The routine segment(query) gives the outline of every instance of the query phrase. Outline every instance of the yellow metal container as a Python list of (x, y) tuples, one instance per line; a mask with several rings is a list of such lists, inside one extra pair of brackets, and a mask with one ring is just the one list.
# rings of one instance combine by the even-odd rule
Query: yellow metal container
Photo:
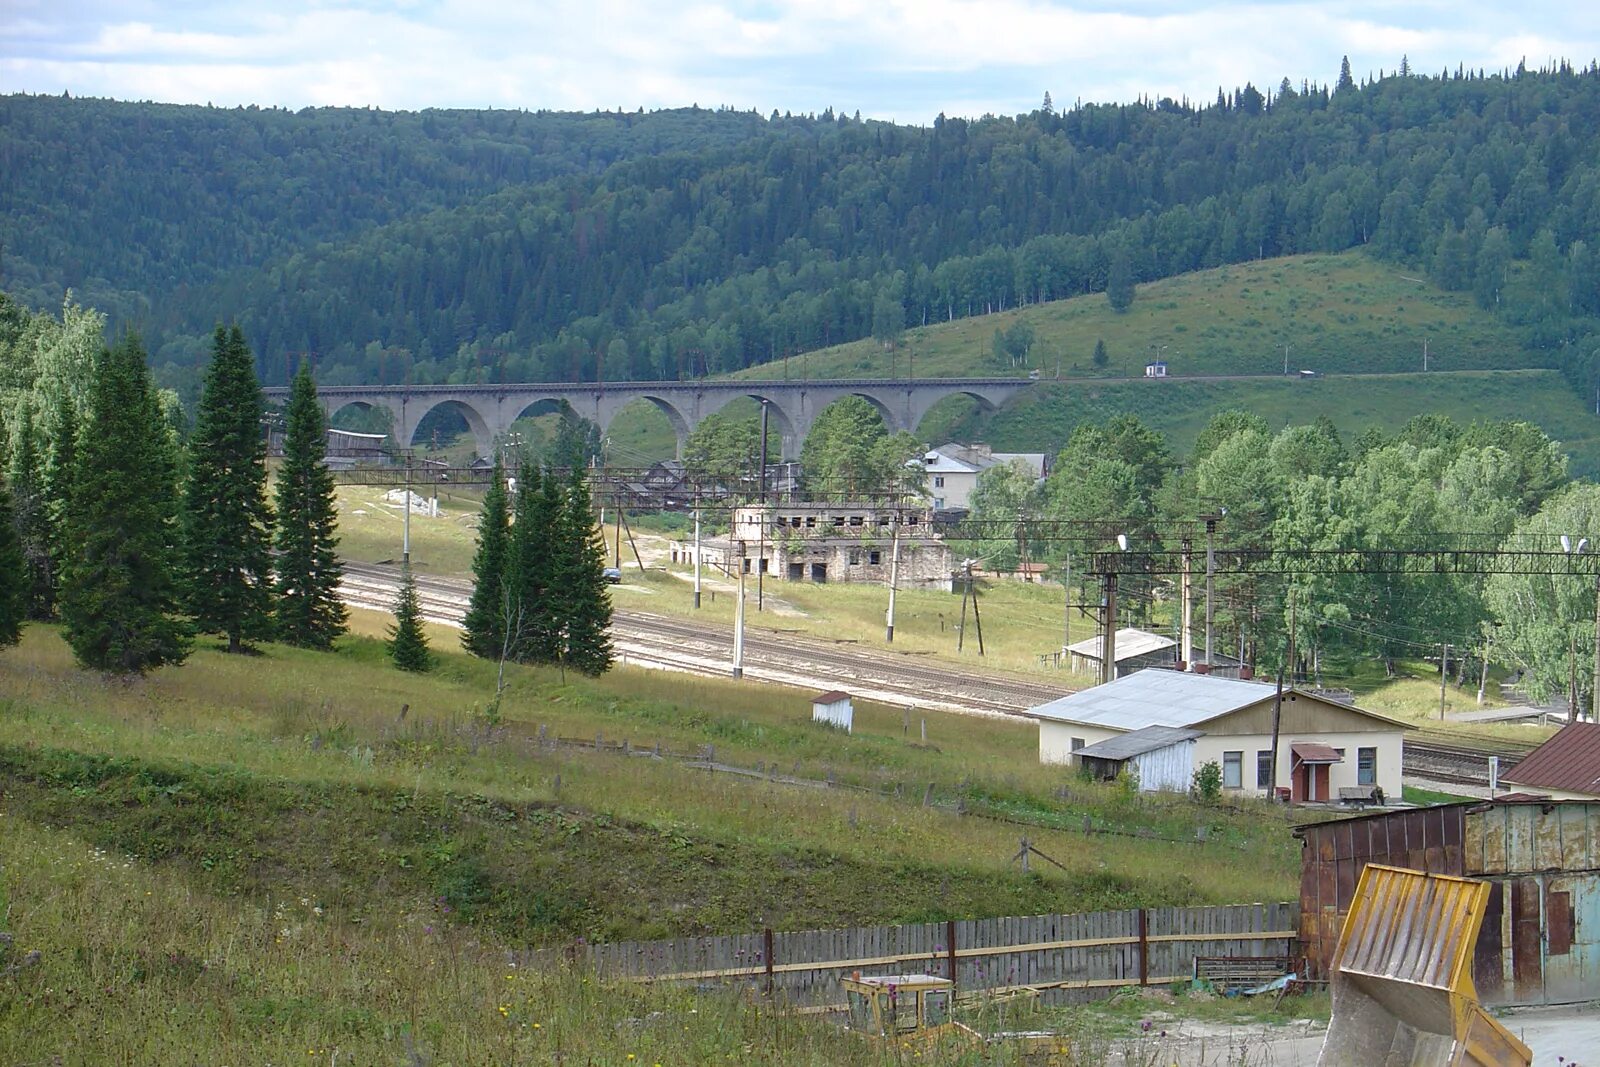
[(1486, 882), (1369, 863), (1364, 869), (1343, 926), (1332, 981), (1333, 1015), (1318, 1067), (1529, 1067), (1532, 1052), (1480, 1006), (1471, 977), (1473, 947), (1486, 910), (1490, 888)]

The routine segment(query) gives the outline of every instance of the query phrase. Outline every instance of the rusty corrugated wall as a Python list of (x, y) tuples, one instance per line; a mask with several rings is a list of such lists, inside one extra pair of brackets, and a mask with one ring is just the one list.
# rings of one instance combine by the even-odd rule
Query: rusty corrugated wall
[(1326, 978), (1337, 947), (1341, 926), (1364, 865), (1373, 861), (1431, 873), (1485, 878), (1492, 886), (1485, 920), (1477, 943), (1473, 973), (1480, 996), (1490, 1004), (1560, 1003), (1592, 999), (1600, 985), (1600, 801), (1486, 803), (1475, 802), (1382, 813), (1296, 828), (1303, 842), (1300, 930), (1303, 950), (1313, 977)]
[(1300, 827), (1294, 832), (1303, 839), (1300, 931), (1302, 948), (1313, 977), (1325, 978), (1336, 951), (1342, 923), (1365, 865), (1374, 862), (1437, 874), (1462, 875), (1463, 805), (1450, 805), (1376, 814)]

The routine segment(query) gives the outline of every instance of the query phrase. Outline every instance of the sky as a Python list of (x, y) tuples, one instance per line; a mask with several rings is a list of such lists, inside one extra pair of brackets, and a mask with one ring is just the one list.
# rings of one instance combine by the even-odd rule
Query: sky
[(1404, 55), (1416, 72), (1543, 65), (1562, 57), (1581, 67), (1600, 56), (1600, 14), (1584, 0), (1343, 0), (1339, 2), (1182, 3), (1175, 0), (719, 0), (680, 3), (633, 0), (279, 0), (242, 4), (188, 0), (0, 0), (0, 90), (214, 105), (503, 108), (574, 110), (698, 106), (794, 112), (840, 111), (919, 125), (944, 115), (1014, 114), (1033, 110), (1049, 91), (1056, 106), (1171, 96), (1209, 103), (1221, 88), (1333, 82), (1346, 55), (1357, 78), (1397, 69)]

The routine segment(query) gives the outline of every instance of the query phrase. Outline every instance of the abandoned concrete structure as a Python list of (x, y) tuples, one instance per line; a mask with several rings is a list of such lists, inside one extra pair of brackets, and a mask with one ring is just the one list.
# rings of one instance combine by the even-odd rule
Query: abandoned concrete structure
[[(950, 547), (934, 530), (929, 510), (891, 505), (820, 503), (796, 503), (736, 508), (728, 535), (701, 539), (701, 564), (731, 573), (763, 574), (785, 581), (887, 583), (891, 577), (898, 540), (898, 588), (952, 589), (953, 556)], [(694, 563), (694, 541), (679, 541), (671, 547), (673, 563)]]

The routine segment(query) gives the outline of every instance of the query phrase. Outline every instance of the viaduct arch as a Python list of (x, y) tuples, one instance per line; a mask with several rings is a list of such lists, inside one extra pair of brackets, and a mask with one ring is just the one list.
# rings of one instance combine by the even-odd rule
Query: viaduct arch
[[(881, 414), (890, 431), (914, 431), (931, 408), (952, 394), (971, 397), (985, 410), (993, 410), (1034, 383), (1026, 378), (968, 378), (964, 379), (875, 379), (589, 383), (538, 383), (465, 386), (339, 386), (319, 388), (319, 398), (328, 414), (350, 405), (385, 409), (393, 416), (393, 436), (398, 447), (412, 447), (417, 427), (428, 413), (445, 405), (463, 414), (481, 455), (490, 455), (496, 442), (527, 409), (543, 401), (566, 401), (578, 415), (595, 422), (604, 434), (621, 411), (636, 400), (645, 400), (663, 412), (676, 433), (680, 457), (688, 436), (702, 421), (736, 399), (746, 396), (765, 403), (782, 440), (782, 460), (795, 460), (818, 414), (834, 402), (849, 396), (863, 397)], [(288, 388), (270, 388), (263, 391), (272, 400), (287, 399)]]

